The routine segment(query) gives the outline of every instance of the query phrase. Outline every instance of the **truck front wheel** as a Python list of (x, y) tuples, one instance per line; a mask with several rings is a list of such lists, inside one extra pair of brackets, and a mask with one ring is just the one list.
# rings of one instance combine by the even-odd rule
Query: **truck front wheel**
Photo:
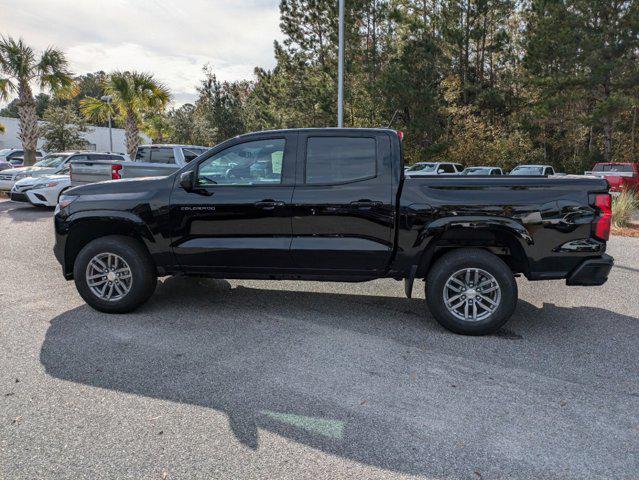
[(483, 335), (495, 332), (508, 321), (515, 309), (518, 297), (517, 284), (509, 267), (497, 256), (484, 250), (471, 248), (454, 250), (443, 255), (431, 268), (426, 279), (426, 298), (429, 309), (437, 321), (444, 327), (456, 333), (470, 335)]
[(155, 266), (144, 246), (134, 239), (126, 236), (107, 236), (91, 241), (81, 250), (75, 260), (74, 267), (74, 279), (78, 291), (87, 304), (97, 310), (108, 313), (125, 313), (131, 311), (147, 301), (155, 289), (157, 281)]

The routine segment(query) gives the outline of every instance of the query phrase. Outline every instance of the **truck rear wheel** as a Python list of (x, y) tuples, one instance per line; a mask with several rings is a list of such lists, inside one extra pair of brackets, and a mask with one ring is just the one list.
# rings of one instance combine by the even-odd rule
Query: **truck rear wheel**
[(458, 249), (445, 254), (430, 269), (426, 281), (426, 298), (429, 309), (435, 318), (443, 327), (456, 333), (468, 335), (483, 335), (495, 332), (508, 321), (515, 309), (518, 297), (517, 284), (509, 267), (496, 255), (481, 249)]
[(74, 279), (78, 291), (87, 304), (97, 310), (108, 313), (125, 313), (133, 310), (148, 300), (154, 291), (157, 283), (157, 276), (154, 264), (145, 248), (137, 240), (124, 236), (107, 236), (91, 241), (80, 252), (76, 258), (74, 266)]

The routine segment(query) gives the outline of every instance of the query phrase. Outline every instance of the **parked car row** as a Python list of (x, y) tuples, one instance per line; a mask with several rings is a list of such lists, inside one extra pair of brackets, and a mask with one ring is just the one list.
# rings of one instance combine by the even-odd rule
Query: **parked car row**
[(108, 160), (97, 162), (89, 160), (74, 160), (71, 175), (72, 186), (76, 186), (108, 180), (115, 180), (125, 178), (134, 178), (156, 176), (167, 176), (181, 168), (209, 149), (209, 147), (188, 145), (158, 144), (160, 145), (142, 145), (137, 148), (134, 160), (118, 161)]
[(128, 155), (85, 151), (62, 152), (50, 153), (30, 167), (19, 167), (7, 169), (0, 172), (0, 192), (9, 195), (12, 201), (27, 202), (37, 206), (55, 206), (61, 193), (71, 187), (70, 173), (71, 163), (77, 161), (117, 161), (122, 162), (129, 158)]
[[(31, 167), (23, 167), (7, 162), (9, 167), (0, 172), (0, 193), (8, 194), (13, 201), (30, 203), (36, 206), (56, 206), (59, 198), (62, 193), (73, 186), (131, 177), (166, 176), (176, 171), (206, 151), (209, 147), (188, 145), (166, 145), (142, 145), (138, 147), (134, 161), (128, 155), (106, 152), (76, 151), (49, 153)], [(23, 150), (7, 149), (3, 151), (11, 162), (21, 163)]]
[[(466, 175), (495, 176), (504, 175), (503, 171), (500, 167), (486, 166), (476, 166), (464, 168), (462, 164), (443, 162), (419, 162), (411, 166), (405, 168), (405, 175), (409, 177), (413, 177), (437, 175)], [(554, 168), (549, 165), (521, 165), (514, 168), (508, 175), (540, 176), (547, 176), (556, 175)]]

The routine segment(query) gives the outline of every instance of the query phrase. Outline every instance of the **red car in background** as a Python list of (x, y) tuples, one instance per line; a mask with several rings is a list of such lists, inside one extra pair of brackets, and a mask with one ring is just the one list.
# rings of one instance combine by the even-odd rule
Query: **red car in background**
[(639, 163), (633, 162), (608, 162), (604, 163), (596, 163), (592, 171), (585, 172), (586, 175), (592, 175), (605, 178), (609, 183), (611, 192), (621, 192), (627, 190), (633, 190), (639, 193)]

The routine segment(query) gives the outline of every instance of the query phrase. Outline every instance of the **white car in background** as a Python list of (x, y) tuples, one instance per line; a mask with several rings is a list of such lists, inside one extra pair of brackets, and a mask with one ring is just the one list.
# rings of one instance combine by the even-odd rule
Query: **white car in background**
[(461, 173), (464, 169), (463, 165), (455, 163), (443, 162), (419, 162), (405, 169), (405, 176), (410, 177), (441, 175), (456, 175)]
[(10, 192), (10, 200), (18, 202), (28, 202), (35, 206), (54, 207), (57, 205), (60, 195), (71, 186), (69, 171), (68, 167), (55, 174), (38, 177), (30, 177), (22, 179), (16, 182)]

